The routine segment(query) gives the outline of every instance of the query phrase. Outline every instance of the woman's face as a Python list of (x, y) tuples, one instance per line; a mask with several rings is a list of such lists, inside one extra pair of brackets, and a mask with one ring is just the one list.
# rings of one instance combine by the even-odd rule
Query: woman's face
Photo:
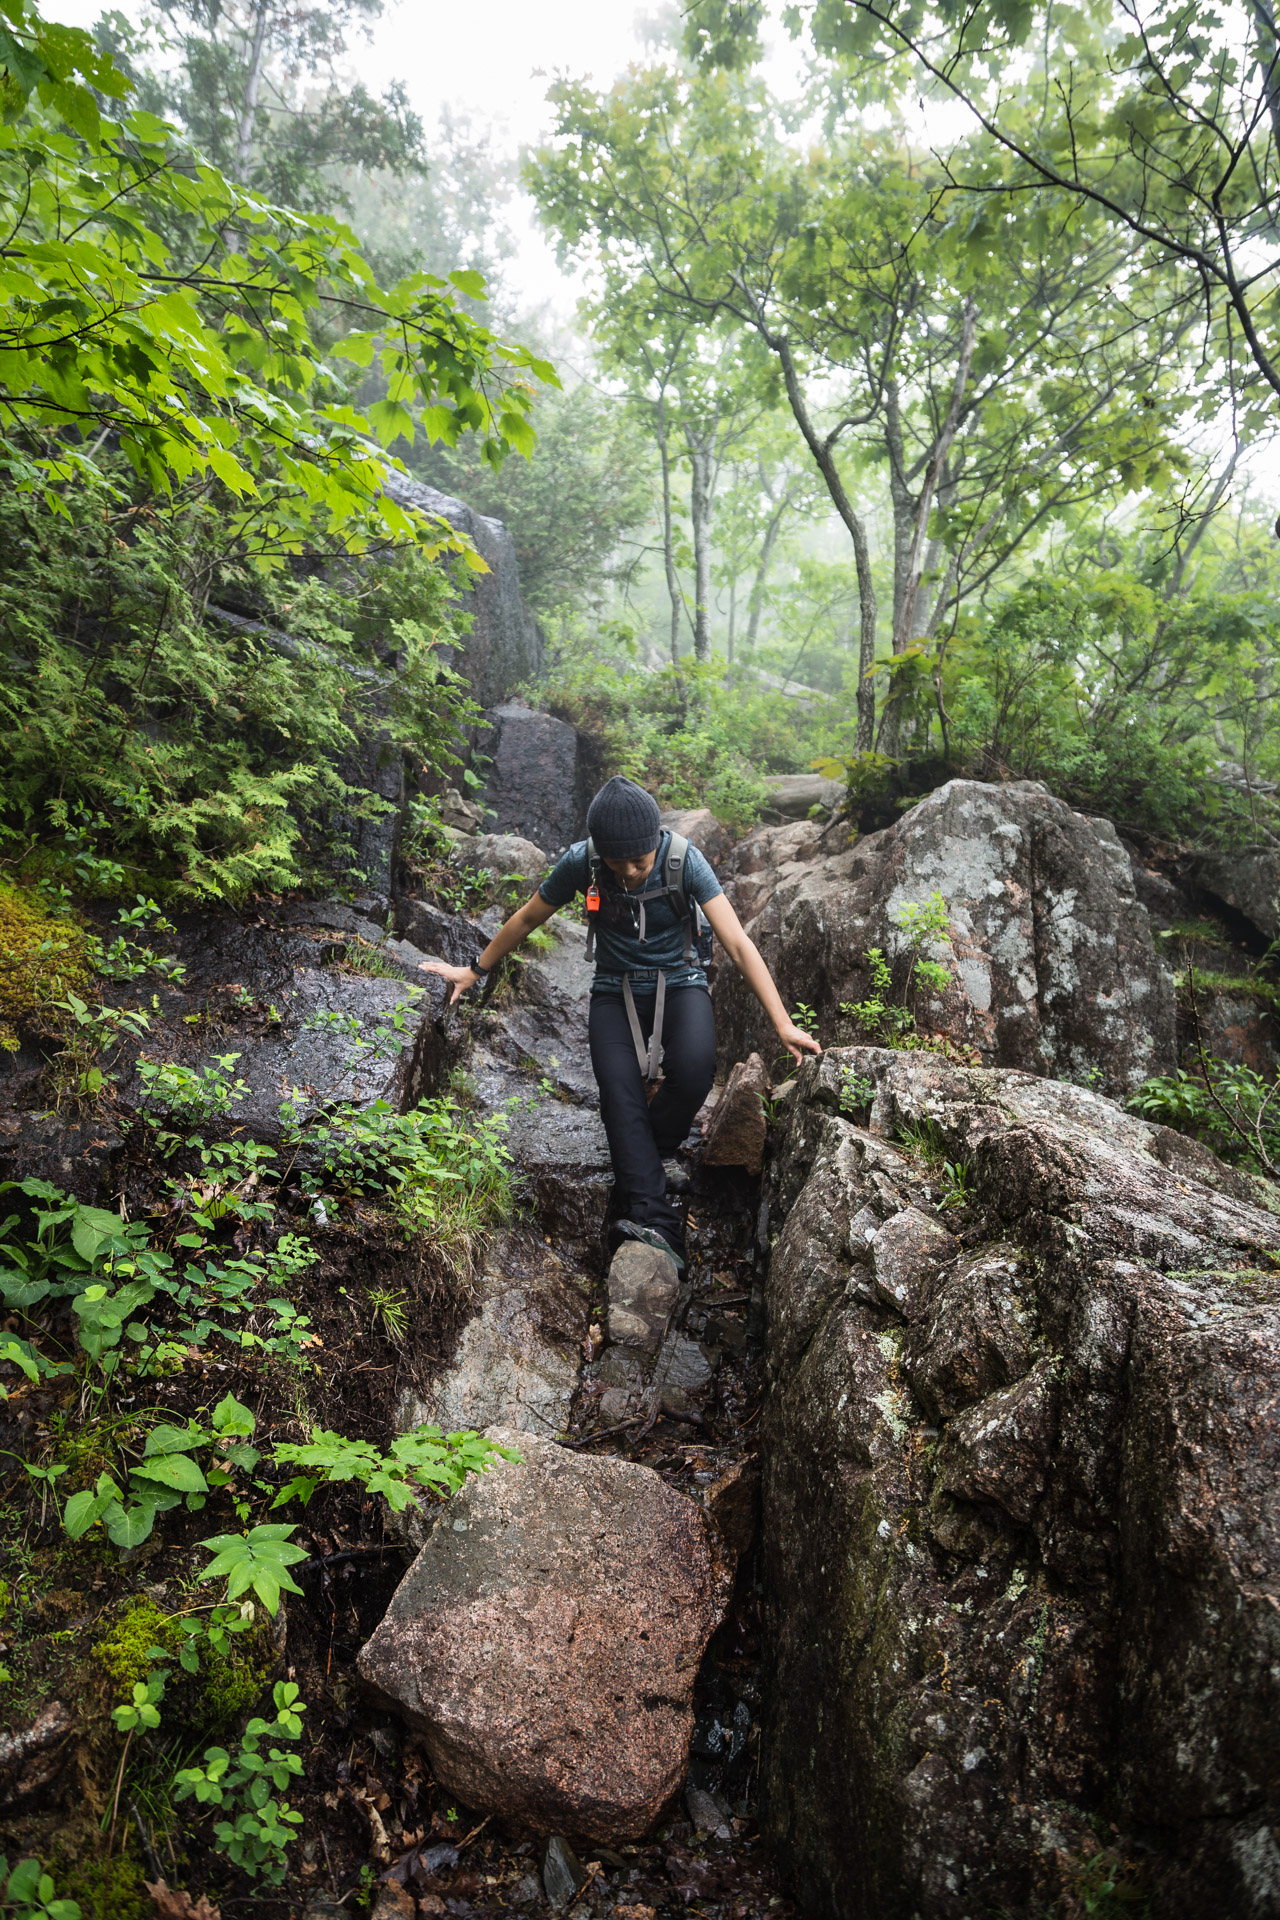
[(639, 888), (652, 871), (656, 857), (656, 849), (645, 854), (623, 860), (606, 859), (604, 863), (627, 891), (633, 891)]

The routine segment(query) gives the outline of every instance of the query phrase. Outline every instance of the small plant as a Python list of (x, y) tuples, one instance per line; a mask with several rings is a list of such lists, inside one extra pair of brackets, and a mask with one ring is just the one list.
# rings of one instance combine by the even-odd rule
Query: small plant
[(818, 1015), (813, 1007), (803, 1002), (799, 1002), (793, 1011), (793, 1020), (795, 1025), (808, 1034), (816, 1034), (818, 1023)]
[(949, 966), (923, 956), (925, 942), (949, 936), (950, 926), (947, 905), (941, 893), (935, 890), (923, 903), (903, 903), (889, 913), (889, 921), (903, 936), (898, 946), (906, 951), (907, 967), (900, 997), (894, 994), (892, 966), (881, 948), (872, 948), (863, 956), (870, 976), (870, 994), (861, 1002), (842, 1002), (840, 1012), (854, 1021), (863, 1034), (875, 1043), (904, 1049), (928, 1044), (916, 1034), (917, 1019), (909, 1001), (920, 988), (944, 993), (954, 980)]
[(1188, 967), (1185, 985), (1194, 1027), (1198, 1073), (1179, 1068), (1170, 1076), (1156, 1076), (1143, 1083), (1125, 1102), (1129, 1110), (1198, 1137), (1225, 1157), (1243, 1159), (1274, 1180), (1280, 1177), (1280, 1072), (1269, 1082), (1244, 1064), (1228, 1063), (1206, 1052), (1202, 1039), (1194, 971)]
[(375, 1319), (380, 1322), (387, 1337), (397, 1344), (403, 1343), (408, 1331), (408, 1299), (403, 1290), (369, 1287), (368, 1297)]
[(0, 1913), (8, 1920), (81, 1920), (81, 1908), (75, 1900), (57, 1897), (54, 1881), (38, 1860), (30, 1859), (19, 1862), (10, 1871), (7, 1859), (0, 1855)]
[(461, 1487), (468, 1472), (487, 1472), (498, 1458), (513, 1460), (519, 1456), (472, 1431), (443, 1434), (437, 1426), (423, 1425), (397, 1437), (386, 1455), (369, 1443), (317, 1428), (307, 1444), (281, 1443), (273, 1451), (278, 1464), (306, 1469), (284, 1487), (273, 1504), (278, 1506), (296, 1498), (305, 1506), (323, 1484), (359, 1480), (371, 1493), (382, 1493), (394, 1513), (412, 1505), (420, 1486), (438, 1492), (453, 1493)]
[(126, 1037), (142, 1039), (150, 1029), (150, 1018), (143, 1010), (101, 1006), (92, 1007), (80, 996), (70, 991), (65, 998), (52, 1004), (70, 1019), (71, 1033), (57, 1059), (51, 1081), (56, 1103), (65, 1098), (93, 1100), (102, 1092), (108, 1080), (116, 1078), (98, 1062)]
[(926, 1116), (920, 1120), (903, 1123), (898, 1129), (896, 1137), (907, 1153), (922, 1160), (927, 1167), (944, 1166), (947, 1147), (945, 1137), (937, 1122)]
[(305, 1549), (292, 1544), (291, 1537), (297, 1529), (295, 1524), (269, 1523), (255, 1526), (246, 1533), (214, 1536), (199, 1543), (216, 1557), (199, 1575), (201, 1582), (226, 1577), (228, 1601), (233, 1601), (253, 1590), (273, 1617), (278, 1613), (281, 1592), (302, 1593), (286, 1569), (308, 1557)]
[(842, 1072), (839, 1099), (841, 1111), (854, 1115), (862, 1113), (873, 1103), (876, 1092), (875, 1082), (868, 1077), (857, 1073), (851, 1066), (845, 1066)]
[[(253, 1433), (254, 1416), (228, 1393), (215, 1409), (208, 1430), (191, 1421), (185, 1428), (162, 1422), (148, 1431), (142, 1458), (128, 1470), (126, 1490), (112, 1473), (100, 1472), (95, 1488), (74, 1494), (66, 1503), (62, 1524), (72, 1540), (80, 1537), (100, 1523), (115, 1546), (134, 1547), (151, 1535), (157, 1515), (184, 1503), (191, 1512), (202, 1509), (212, 1488), (230, 1486), (235, 1470), (251, 1471), (261, 1457), (257, 1450), (243, 1444), (243, 1437)], [(211, 1448), (224, 1455), (224, 1465), (207, 1475), (193, 1456)]]
[(974, 1196), (974, 1177), (972, 1168), (966, 1161), (943, 1161), (941, 1167), (942, 1197), (939, 1204), (942, 1209), (960, 1209), (970, 1204)]
[(137, 1071), (144, 1088), (144, 1109), (160, 1109), (191, 1125), (224, 1118), (249, 1090), (248, 1082), (231, 1076), (241, 1053), (233, 1052), (215, 1058), (204, 1068), (191, 1068), (175, 1062), (154, 1062), (139, 1058)]
[(272, 1885), (282, 1884), (286, 1871), (285, 1853), (303, 1816), (278, 1796), (304, 1771), (301, 1756), (273, 1744), (264, 1756), (259, 1749), (262, 1740), (294, 1742), (300, 1737), (305, 1706), (296, 1683), (277, 1682), (273, 1690), (274, 1719), (268, 1722), (257, 1715), (249, 1722), (234, 1756), (226, 1749), (215, 1745), (205, 1750), (203, 1765), (181, 1769), (174, 1777), (174, 1801), (194, 1798), (201, 1807), (220, 1810), (227, 1816), (214, 1825), (217, 1848), (253, 1879), (260, 1875)]

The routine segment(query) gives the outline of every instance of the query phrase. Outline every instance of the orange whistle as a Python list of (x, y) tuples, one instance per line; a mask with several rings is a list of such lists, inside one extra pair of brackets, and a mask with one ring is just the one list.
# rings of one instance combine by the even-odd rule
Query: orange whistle
[(588, 913), (600, 911), (600, 895), (597, 887), (593, 886), (586, 891), (586, 909)]

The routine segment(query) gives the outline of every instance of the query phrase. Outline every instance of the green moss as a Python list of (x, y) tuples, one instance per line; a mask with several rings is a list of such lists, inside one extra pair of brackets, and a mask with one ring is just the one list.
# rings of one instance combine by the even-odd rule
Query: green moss
[(105, 1671), (116, 1697), (127, 1698), (134, 1684), (146, 1678), (154, 1664), (147, 1656), (153, 1646), (174, 1657), (163, 1710), (165, 1721), (195, 1731), (210, 1731), (231, 1725), (253, 1705), (262, 1692), (277, 1656), (270, 1621), (261, 1621), (248, 1632), (233, 1637), (226, 1652), (214, 1652), (202, 1638), (196, 1642), (200, 1669), (192, 1676), (175, 1663), (185, 1637), (179, 1624), (151, 1601), (139, 1596), (126, 1607), (109, 1634), (95, 1644), (91, 1658)]
[(181, 1642), (181, 1631), (152, 1601), (136, 1596), (107, 1635), (95, 1644), (92, 1658), (102, 1667), (121, 1696), (127, 1698), (135, 1684), (146, 1677), (153, 1666), (147, 1655), (154, 1645), (175, 1654)]
[[(1235, 975), (1197, 970), (1194, 975), (1196, 991), (1218, 997), (1229, 996), (1246, 997), (1271, 1007), (1280, 1006), (1280, 984), (1251, 975)], [(1186, 979), (1183, 975), (1179, 981), (1179, 995), (1188, 999)]]
[(202, 1724), (214, 1728), (225, 1727), (237, 1721), (256, 1701), (262, 1693), (275, 1662), (276, 1652), (271, 1626), (265, 1622), (233, 1640), (227, 1654), (203, 1654), (199, 1679)]
[(52, 1872), (60, 1896), (78, 1901), (82, 1920), (154, 1920), (155, 1907), (145, 1889), (143, 1870), (131, 1857), (84, 1860), (59, 1868), (56, 1862)]
[(0, 1049), (13, 1052), (19, 1046), (17, 1024), (24, 1015), (39, 1013), (72, 990), (83, 988), (88, 978), (84, 931), (71, 920), (49, 916), (36, 894), (0, 881)]

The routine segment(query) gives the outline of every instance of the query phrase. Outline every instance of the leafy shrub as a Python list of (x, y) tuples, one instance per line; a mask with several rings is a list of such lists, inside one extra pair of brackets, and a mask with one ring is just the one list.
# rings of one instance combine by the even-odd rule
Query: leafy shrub
[(301, 1150), (303, 1189), (317, 1194), (326, 1184), (340, 1191), (385, 1193), (408, 1232), (427, 1230), (444, 1249), (464, 1249), (484, 1226), (507, 1215), (511, 1202), (511, 1159), (504, 1142), (506, 1116), (498, 1115), (467, 1124), (457, 1101), (447, 1095), (423, 1103), (403, 1115), (381, 1100), (363, 1108), (351, 1105), (302, 1121), (293, 1105), (282, 1109), (286, 1122), (286, 1144)]
[(1273, 1177), (1280, 1177), (1280, 1075), (1269, 1082), (1249, 1067), (1205, 1055), (1199, 1073), (1179, 1068), (1171, 1075), (1149, 1078), (1125, 1101), (1128, 1108), (1144, 1117), (1196, 1137), (1225, 1159), (1241, 1161)]
[(250, 1720), (234, 1756), (222, 1747), (209, 1747), (203, 1755), (204, 1765), (182, 1769), (174, 1777), (174, 1797), (178, 1802), (193, 1797), (200, 1806), (221, 1810), (227, 1817), (214, 1824), (218, 1849), (253, 1879), (260, 1874), (271, 1884), (282, 1884), (286, 1871), (285, 1853), (303, 1816), (277, 1795), (304, 1771), (301, 1757), (273, 1744), (265, 1756), (259, 1751), (262, 1740), (293, 1743), (300, 1737), (305, 1706), (294, 1683), (278, 1682), (273, 1689), (275, 1717), (270, 1723), (257, 1716)]
[(564, 647), (536, 696), (550, 710), (601, 739), (605, 773), (624, 773), (648, 787), (665, 807), (709, 806), (736, 834), (747, 832), (766, 803), (765, 773), (801, 771), (853, 728), (843, 698), (817, 698), (803, 705), (761, 684), (746, 666), (689, 661), (648, 674), (631, 665), (616, 640), (605, 636), (593, 644), (581, 635), (579, 644)]

